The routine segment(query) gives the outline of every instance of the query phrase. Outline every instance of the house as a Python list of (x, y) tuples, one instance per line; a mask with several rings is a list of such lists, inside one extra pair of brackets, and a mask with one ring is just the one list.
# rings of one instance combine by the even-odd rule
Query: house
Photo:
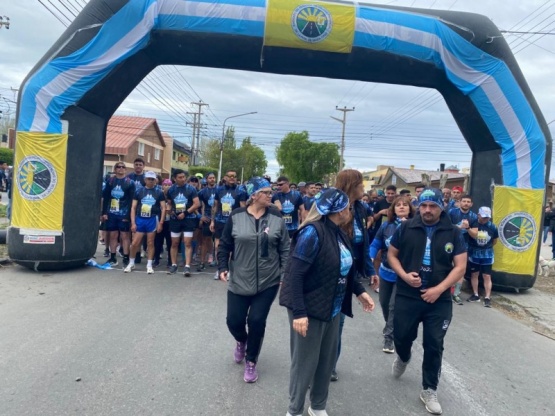
[(411, 165), (411, 168), (403, 168), (389, 167), (386, 173), (381, 177), (377, 187), (384, 189), (390, 185), (395, 185), (398, 190), (407, 189), (414, 193), (415, 187), (423, 182), (422, 175), (427, 174), (431, 181), (431, 186), (439, 189), (441, 175), (448, 176), (444, 187), (452, 188), (456, 186), (464, 187), (469, 174), (459, 173), (457, 167), (450, 167), (450, 170), (437, 171), (414, 169)]
[(376, 189), (378, 184), (385, 174), (386, 175), (388, 171), (393, 166), (385, 165), (380, 165), (373, 171), (362, 172), (363, 177), (363, 181), (365, 192), (371, 191), (372, 189)]
[(191, 148), (188, 146), (178, 141), (173, 141), (173, 147), (171, 161), (171, 169), (180, 169), (188, 171), (189, 167), (189, 163), (191, 156)]
[(104, 173), (111, 172), (115, 163), (122, 160), (127, 165), (129, 174), (132, 171), (133, 161), (140, 156), (145, 162), (145, 170), (151, 170), (165, 177), (169, 177), (169, 171), (164, 168), (164, 152), (166, 145), (164, 138), (160, 130), (156, 119), (152, 118), (121, 116), (114, 116), (109, 121), (106, 134), (106, 139), (104, 163)]

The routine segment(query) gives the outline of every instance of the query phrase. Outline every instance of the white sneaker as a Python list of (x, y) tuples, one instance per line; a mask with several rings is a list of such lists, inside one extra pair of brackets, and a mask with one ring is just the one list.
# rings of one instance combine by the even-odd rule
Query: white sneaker
[(427, 411), (432, 414), (437, 415), (442, 414), (442, 409), (439, 403), (437, 397), (437, 391), (429, 388), (421, 391), (420, 398), (425, 405)]
[(302, 416), (302, 414), (294, 415), (292, 415), (289, 411), (288, 413), (287, 411), (286, 416)]
[(216, 271), (214, 276), (213, 279), (215, 280), (219, 280), (219, 273), (220, 272)]
[(124, 272), (124, 273), (128, 273), (135, 269), (135, 265), (133, 264), (134, 265), (130, 264), (129, 264), (125, 267)]
[(328, 413), (325, 411), (327, 410), (315, 410), (310, 407), (309, 406), (308, 411), (309, 416), (328, 416)]
[(153, 267), (147, 266), (147, 274), (154, 274), (154, 270)]

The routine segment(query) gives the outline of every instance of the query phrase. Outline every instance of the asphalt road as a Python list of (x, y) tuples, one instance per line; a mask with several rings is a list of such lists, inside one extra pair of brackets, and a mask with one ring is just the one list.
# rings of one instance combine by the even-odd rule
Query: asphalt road
[[(285, 309), (275, 303), (269, 317), (266, 337), (259, 361), (259, 381), (251, 386), (243, 382), (243, 366), (232, 361), (233, 340), (225, 327), (226, 286), (207, 273), (195, 274), (190, 278), (158, 272), (152, 276), (140, 271), (125, 275), (121, 270), (104, 271), (87, 267), (73, 271), (41, 274), (16, 266), (0, 270), (0, 415), (234, 415), (285, 415), (288, 402), (289, 352), (289, 327)], [(439, 397), (446, 415), (554, 415), (555, 343), (495, 309), (486, 309), (477, 303), (455, 307), (455, 317), (447, 335)], [(391, 377), (392, 356), (381, 352), (381, 329), (384, 322), (380, 311), (365, 315), (355, 304), (355, 319), (347, 319), (343, 336), (343, 351), (338, 367), (339, 381), (331, 385), (328, 409), (329, 415), (427, 415), (419, 399), (422, 351), (419, 340), (414, 347), (413, 361), (400, 381)]]

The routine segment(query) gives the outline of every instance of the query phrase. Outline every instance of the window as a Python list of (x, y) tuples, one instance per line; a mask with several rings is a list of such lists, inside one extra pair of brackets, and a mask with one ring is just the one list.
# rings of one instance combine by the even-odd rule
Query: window
[(143, 143), (139, 143), (138, 146), (138, 155), (140, 156), (144, 156), (145, 150), (145, 144)]
[(155, 148), (154, 155), (154, 159), (156, 160), (160, 160), (160, 149)]
[(175, 151), (173, 151), (173, 158), (171, 159), (176, 160), (177, 160), (177, 155)]
[(151, 155), (150, 151), (147, 155), (147, 163), (150, 164), (151, 160)]

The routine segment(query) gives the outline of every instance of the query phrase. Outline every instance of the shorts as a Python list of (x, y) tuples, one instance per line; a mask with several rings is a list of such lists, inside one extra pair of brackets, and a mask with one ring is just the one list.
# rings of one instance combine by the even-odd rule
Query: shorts
[(214, 237), (216, 239), (221, 239), (223, 232), (224, 226), (225, 228), (225, 223), (215, 222), (215, 226)]
[(112, 231), (129, 232), (131, 225), (130, 220), (124, 217), (115, 216), (115, 215), (108, 214), (108, 218), (106, 222), (106, 231)]
[(193, 233), (198, 226), (198, 218), (187, 218), (180, 220), (172, 218), (170, 221), (170, 232), (173, 234), (181, 234), (181, 232), (188, 232)]
[(155, 216), (153, 216), (148, 218), (140, 217), (136, 217), (135, 221), (136, 225), (136, 232), (143, 233), (151, 233), (156, 231), (157, 226), (158, 222), (158, 218)]
[[(470, 272), (472, 273), (481, 272), (482, 274), (486, 274), (491, 275), (492, 271), (493, 259), (486, 258), (484, 259), (477, 258), (473, 258), (469, 263)], [(485, 263), (490, 263), (488, 264)]]
[(201, 224), (202, 228), (202, 236), (205, 237), (212, 237), (213, 233), (210, 230), (210, 223), (203, 223)]

